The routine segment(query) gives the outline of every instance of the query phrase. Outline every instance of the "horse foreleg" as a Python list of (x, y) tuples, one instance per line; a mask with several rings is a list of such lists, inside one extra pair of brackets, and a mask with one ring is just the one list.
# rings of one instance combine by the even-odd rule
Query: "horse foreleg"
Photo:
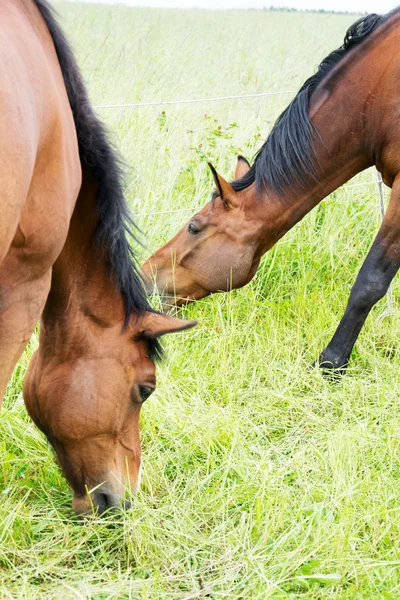
[(391, 194), (389, 206), (378, 233), (352, 288), (346, 310), (332, 339), (320, 356), (317, 363), (321, 368), (341, 371), (346, 368), (351, 352), (362, 327), (372, 307), (385, 295), (392, 280), (400, 266), (400, 180), (396, 179)]
[(51, 278), (51, 269), (37, 278), (29, 279), (14, 285), (0, 274), (0, 405), (5, 392), (8, 381), (18, 360), (27, 344), (41, 315), (50, 288)]

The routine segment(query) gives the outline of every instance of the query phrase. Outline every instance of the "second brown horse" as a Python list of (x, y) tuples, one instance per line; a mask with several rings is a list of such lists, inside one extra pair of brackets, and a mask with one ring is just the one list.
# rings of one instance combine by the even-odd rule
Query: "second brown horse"
[(159, 291), (166, 294), (167, 300), (178, 305), (207, 296), (212, 292), (225, 291), (244, 286), (253, 278), (262, 256), (290, 229), (322, 200), (356, 174), (373, 165), (381, 172), (384, 182), (392, 188), (389, 206), (379, 232), (354, 284), (346, 310), (334, 336), (319, 358), (319, 363), (323, 368), (343, 369), (346, 365), (355, 342), (371, 308), (385, 293), (400, 264), (400, 95), (398, 83), (400, 76), (400, 12), (397, 8), (386, 16), (369, 15), (355, 22), (347, 32), (343, 46), (329, 55), (320, 65), (317, 73), (306, 81), (294, 99), (278, 120), (251, 167), (244, 158), (239, 158), (234, 182), (228, 184), (210, 165), (216, 185), (212, 200), (181, 229), (176, 236), (146, 262), (143, 269), (148, 279), (150, 290), (154, 276)]

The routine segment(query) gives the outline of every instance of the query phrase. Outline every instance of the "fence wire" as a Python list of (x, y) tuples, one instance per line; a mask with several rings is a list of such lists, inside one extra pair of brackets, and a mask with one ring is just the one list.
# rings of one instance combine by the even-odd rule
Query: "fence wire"
[(235, 95), (215, 97), (191, 99), (166, 100), (147, 102), (130, 103), (120, 104), (94, 105), (94, 109), (109, 109), (132, 108), (136, 108), (156, 106), (170, 105), (189, 104), (221, 101), (254, 98), (268, 97), (282, 95), (295, 94), (297, 90), (289, 90), (285, 91), (268, 92), (240, 95)]
[[(95, 109), (123, 109), (162, 106), (200, 103), (211, 102), (215, 102), (231, 100), (272, 97), (282, 95), (296, 94), (298, 90), (283, 90), (285, 91), (266, 92), (238, 95), (233, 95), (213, 97), (204, 98), (186, 99), (163, 100), (147, 102), (126, 103), (116, 104), (93, 105)], [(199, 211), (202, 207), (194, 208), (188, 207), (186, 208), (172, 209), (152, 212), (148, 213), (135, 213), (135, 217), (144, 217), (156, 215), (160, 215)], [(366, 183), (352, 184), (342, 188), (346, 190), (353, 188), (375, 185), (374, 182), (364, 182)], [(379, 195), (381, 194), (381, 190), (379, 190)]]

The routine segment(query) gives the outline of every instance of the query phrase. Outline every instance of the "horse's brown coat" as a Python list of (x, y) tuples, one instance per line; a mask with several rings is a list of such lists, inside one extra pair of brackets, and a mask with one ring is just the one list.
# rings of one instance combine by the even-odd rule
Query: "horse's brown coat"
[(1, 205), (0, 234), (0, 398), (2, 398), (9, 378), (16, 362), (29, 339), (42, 311), (50, 287), (51, 267), (63, 246), (81, 182), (81, 171), (76, 136), (70, 134), (74, 131), (74, 122), (51, 37), (35, 5), (21, 0), (10, 0), (0, 4), (0, 131), (0, 183)]

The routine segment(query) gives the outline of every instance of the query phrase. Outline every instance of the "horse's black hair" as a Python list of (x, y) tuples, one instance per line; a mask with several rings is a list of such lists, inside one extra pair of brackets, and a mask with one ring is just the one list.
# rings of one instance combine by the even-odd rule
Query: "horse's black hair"
[(331, 53), (321, 62), (316, 73), (307, 79), (285, 111), (280, 115), (264, 144), (257, 153), (250, 169), (243, 178), (233, 181), (231, 185), (235, 191), (242, 191), (255, 182), (258, 191), (266, 187), (282, 197), (289, 190), (293, 190), (295, 183), (305, 190), (315, 182), (320, 174), (314, 147), (315, 138), (319, 138), (318, 132), (310, 120), (309, 111), (310, 98), (317, 87), (350, 50), (363, 41), (370, 33), (400, 10), (397, 8), (385, 15), (370, 14), (357, 20), (348, 30), (345, 36), (343, 45)]
[[(57, 55), (74, 119), (79, 148), (81, 164), (88, 167), (98, 188), (97, 205), (98, 224), (94, 237), (94, 243), (100, 249), (106, 249), (108, 256), (108, 266), (110, 274), (115, 280), (123, 298), (125, 309), (126, 325), (133, 311), (139, 315), (147, 311), (152, 311), (148, 301), (134, 252), (128, 241), (127, 236), (136, 239), (134, 233), (135, 225), (129, 213), (124, 194), (124, 175), (121, 162), (108, 138), (105, 126), (96, 115), (90, 102), (82, 76), (71, 48), (47, 0), (34, 0), (51, 34)], [(159, 341), (155, 339), (149, 343), (152, 358), (161, 357), (162, 350)]]

